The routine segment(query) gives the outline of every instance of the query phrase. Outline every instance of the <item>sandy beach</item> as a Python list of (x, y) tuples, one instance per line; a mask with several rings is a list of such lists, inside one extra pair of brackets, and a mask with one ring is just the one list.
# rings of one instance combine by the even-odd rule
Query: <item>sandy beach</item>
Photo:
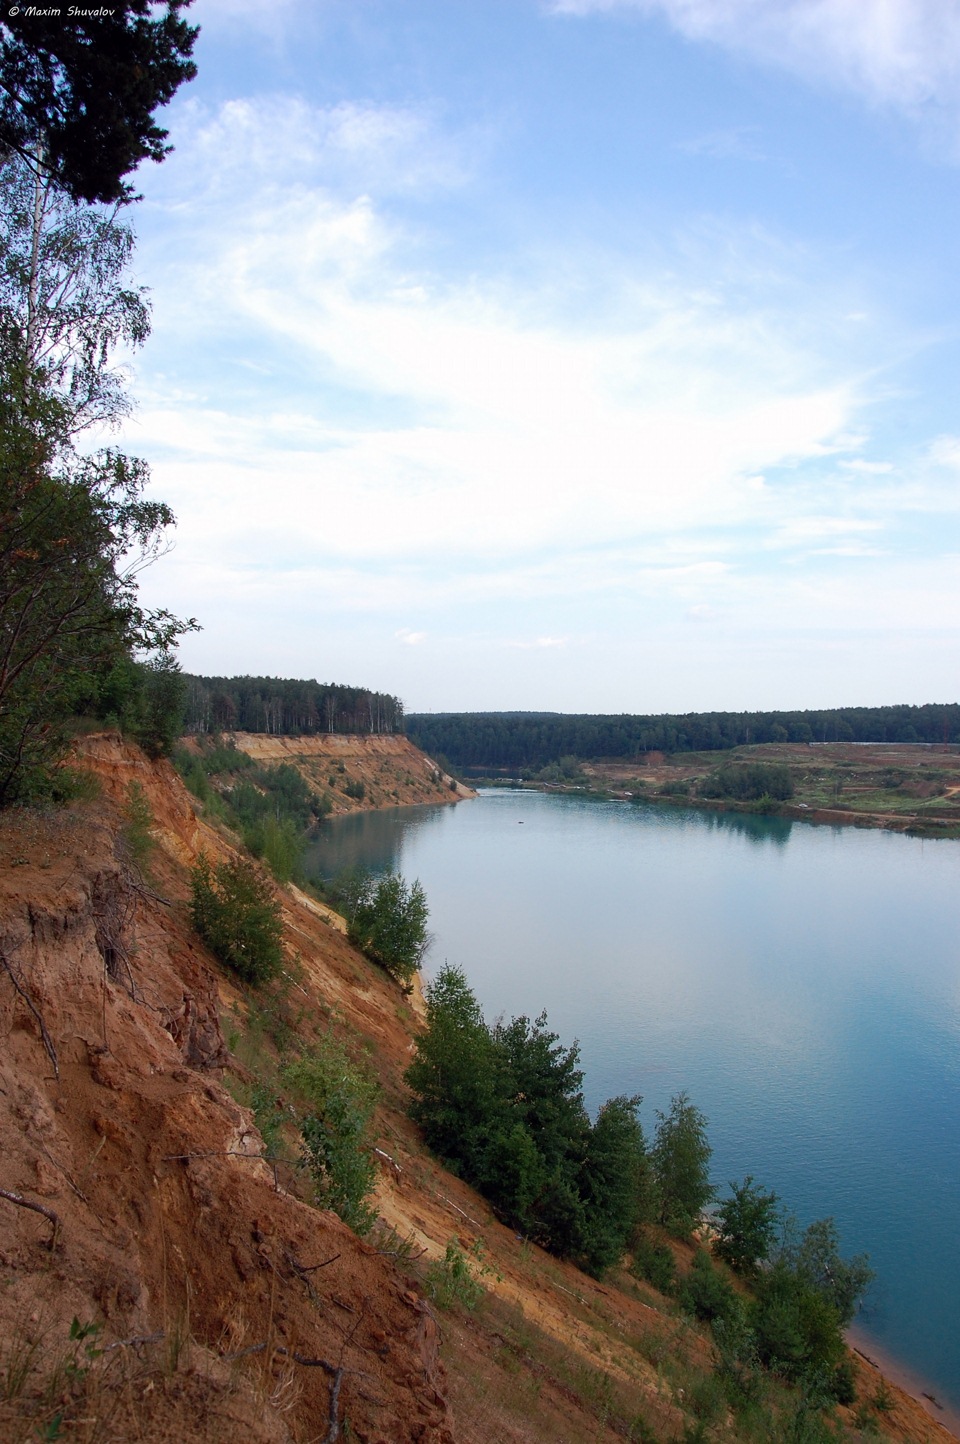
[(847, 1341), (861, 1359), (876, 1369), (878, 1373), (916, 1400), (936, 1422), (960, 1440), (960, 1410), (938, 1395), (936, 1388), (920, 1375), (903, 1364), (879, 1345), (864, 1331), (854, 1326), (847, 1331)]

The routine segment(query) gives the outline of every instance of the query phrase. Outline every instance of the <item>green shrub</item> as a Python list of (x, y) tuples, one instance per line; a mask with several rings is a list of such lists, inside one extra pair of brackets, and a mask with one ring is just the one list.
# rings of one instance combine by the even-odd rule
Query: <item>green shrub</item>
[(443, 1259), (431, 1265), (426, 1274), (426, 1289), (429, 1297), (440, 1308), (449, 1308), (456, 1302), (469, 1311), (474, 1311), (486, 1293), (480, 1279), (493, 1271), (483, 1261), (483, 1248), (479, 1239), (472, 1245), (470, 1258), (463, 1251), (456, 1239), (448, 1241)]
[(277, 880), (282, 883), (298, 880), (302, 881), (301, 862), (307, 842), (290, 818), (277, 819), (269, 816), (260, 822), (243, 829), (243, 840), (252, 854), (266, 863)]
[(250, 1106), (253, 1112), (255, 1122), (263, 1140), (265, 1157), (272, 1160), (279, 1155), (282, 1135), (283, 1115), (275, 1089), (262, 1080), (258, 1080), (253, 1087), (250, 1099)]
[(837, 1310), (825, 1295), (807, 1282), (782, 1261), (777, 1261), (769, 1271), (761, 1275), (756, 1300), (751, 1310), (751, 1321), (759, 1359), (766, 1367), (788, 1379), (796, 1381), (818, 1377), (834, 1370), (844, 1356), (843, 1326)]
[(237, 748), (235, 742), (230, 738), (225, 740), (218, 734), (210, 734), (208, 738), (200, 741), (199, 759), (204, 772), (209, 776), (233, 776), (238, 773), (252, 769), (254, 765), (252, 758)]
[(357, 894), (348, 915), (350, 937), (368, 957), (377, 962), (402, 983), (408, 984), (419, 967), (429, 942), (427, 930), (428, 907), (422, 886), (416, 879), (410, 886), (399, 874), (390, 874), (376, 881), (368, 877), (360, 882)]
[(317, 1204), (333, 1210), (359, 1235), (369, 1231), (376, 1219), (376, 1211), (365, 1202), (374, 1185), (377, 1171), (372, 1149), (372, 1120), (379, 1092), (377, 1083), (353, 1063), (343, 1044), (328, 1036), (302, 1057), (281, 1070), (283, 1081), (301, 1100), (295, 1114), (302, 1139), (302, 1157), (313, 1179)]
[(741, 1312), (742, 1306), (730, 1282), (714, 1265), (706, 1250), (698, 1249), (693, 1260), (692, 1268), (679, 1287), (678, 1298), (684, 1311), (707, 1323), (722, 1319), (726, 1320), (733, 1319)]
[(642, 1233), (633, 1243), (630, 1271), (634, 1276), (645, 1281), (662, 1293), (670, 1295), (675, 1291), (677, 1282), (675, 1261), (672, 1252), (668, 1246), (654, 1242)]
[(134, 781), (128, 785), (122, 832), (122, 837), (131, 861), (141, 870), (145, 870), (155, 845), (152, 830), (154, 817), (141, 784)]
[(709, 1163), (712, 1153), (707, 1134), (706, 1118), (690, 1101), (686, 1093), (681, 1092), (672, 1099), (669, 1111), (665, 1114), (658, 1110), (658, 1123), (652, 1154), (652, 1160), (658, 1199), (659, 1222), (680, 1238), (689, 1235), (714, 1192), (709, 1180)]
[(700, 784), (699, 793), (706, 798), (754, 801), (766, 798), (778, 801), (789, 800), (794, 794), (794, 785), (788, 768), (783, 765), (752, 764), (730, 764), (720, 767)]
[(752, 1176), (747, 1175), (742, 1184), (730, 1183), (731, 1196), (721, 1201), (716, 1210), (714, 1220), (717, 1230), (716, 1253), (739, 1272), (749, 1274), (754, 1272), (758, 1264), (768, 1257), (780, 1227), (781, 1217), (778, 1199), (776, 1193), (766, 1193), (754, 1184)]
[(845, 1358), (836, 1366), (830, 1381), (830, 1391), (836, 1402), (844, 1406), (852, 1406), (856, 1399), (856, 1389), (854, 1369), (850, 1360)]
[(221, 962), (232, 968), (247, 982), (260, 983), (276, 975), (283, 962), (281, 910), (269, 883), (253, 864), (241, 858), (213, 866), (203, 853), (191, 872), (191, 916), (194, 927)]

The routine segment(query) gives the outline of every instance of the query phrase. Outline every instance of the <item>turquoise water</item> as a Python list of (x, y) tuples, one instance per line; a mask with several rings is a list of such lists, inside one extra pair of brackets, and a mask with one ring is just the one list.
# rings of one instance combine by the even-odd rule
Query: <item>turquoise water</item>
[(647, 1135), (673, 1093), (685, 1088), (709, 1119), (716, 1184), (748, 1174), (778, 1192), (802, 1222), (833, 1214), (847, 1254), (867, 1250), (878, 1275), (860, 1322), (871, 1338), (930, 1382), (938, 1396), (960, 1407), (960, 1281), (954, 1261), (960, 1212), (960, 843), (738, 815), (665, 810), (493, 788), (467, 804), (354, 815), (327, 825), (310, 861), (325, 875), (355, 861), (421, 878), (429, 900), (434, 938), (426, 972), (448, 960), (463, 966), (488, 1015), (548, 1012), (550, 1024), (567, 1041), (579, 1038), (589, 1108), (618, 1093), (642, 1093)]

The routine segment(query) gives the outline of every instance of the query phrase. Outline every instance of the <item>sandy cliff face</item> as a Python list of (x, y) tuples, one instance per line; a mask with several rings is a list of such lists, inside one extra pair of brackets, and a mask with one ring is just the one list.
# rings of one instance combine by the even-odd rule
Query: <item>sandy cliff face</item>
[[(330, 798), (335, 816), (352, 811), (411, 804), (446, 803), (476, 796), (472, 790), (453, 779), (403, 735), (328, 734), (296, 738), (237, 732), (230, 735), (238, 749), (262, 763), (276, 765), (284, 762), (297, 767), (313, 790)], [(363, 784), (362, 795), (357, 796), (357, 784)], [(354, 796), (345, 789), (352, 784)]]
[[(45, 1215), (0, 1197), (0, 1338), (32, 1357), (35, 1376), (16, 1397), (0, 1402), (0, 1438), (35, 1438), (59, 1407), (48, 1379), (68, 1354), (70, 1320), (103, 1322), (102, 1342), (147, 1338), (155, 1342), (116, 1350), (118, 1394), (108, 1402), (115, 1418), (104, 1439), (277, 1440), (326, 1437), (334, 1382), (338, 1383), (337, 1418), (347, 1417), (360, 1440), (452, 1440), (435, 1321), (406, 1278), (335, 1218), (276, 1188), (249, 1114), (235, 1103), (220, 1081), (227, 1053), (218, 1015), (229, 992), (186, 924), (183, 864), (203, 845), (222, 851), (227, 845), (197, 822), (181, 785), (164, 764), (152, 765), (111, 738), (87, 744), (106, 794), (96, 804), (44, 817), (6, 817), (0, 825), (0, 1034), (0, 1188), (48, 1211)], [(361, 965), (340, 935), (291, 899), (286, 908), (292, 936), (308, 951), (307, 987), (322, 975), (326, 1002), (350, 992)], [(149, 890), (124, 859), (114, 798), (130, 780), (140, 781), (153, 807), (163, 849)], [(385, 1037), (386, 1000), (367, 979), (356, 1013), (378, 1023), (387, 1058), (408, 1046), (396, 1027)], [(171, 1340), (191, 1340), (171, 1367)], [(51, 1394), (51, 1404), (31, 1399), (35, 1385)], [(247, 1363), (226, 1358), (247, 1349)]]
[[(188, 866), (200, 853), (228, 856), (231, 841), (199, 820), (177, 775), (109, 734), (85, 740), (81, 752), (101, 784), (97, 800), (52, 814), (6, 814), (0, 823), (0, 1438), (119, 1441), (322, 1441), (348, 1437), (373, 1444), (525, 1444), (562, 1439), (573, 1444), (628, 1437), (629, 1419), (645, 1421), (631, 1437), (667, 1441), (683, 1437), (696, 1370), (710, 1370), (711, 1344), (650, 1289), (597, 1284), (512, 1235), (473, 1192), (426, 1156), (404, 1110), (402, 1071), (410, 1055), (414, 1002), (351, 948), (330, 913), (293, 889), (279, 889), (288, 958), (296, 960), (296, 1025), (306, 1039), (331, 1026), (368, 1054), (381, 1079), (379, 1210), (421, 1256), (415, 1263), (377, 1250), (297, 1196), (296, 1179), (267, 1167), (251, 1114), (233, 1100), (223, 1081), (243, 1073), (224, 1040), (246, 1002), (191, 932), (187, 908)], [(453, 1237), (463, 1248), (484, 1247), (487, 1299), (476, 1315), (439, 1313), (424, 1300), (423, 1273)], [(125, 848), (123, 812), (134, 782), (152, 809), (155, 846), (146, 885)], [(949, 1437), (896, 1389), (881, 1426), (887, 1437), (919, 1441)], [(72, 1319), (98, 1325), (96, 1360), (69, 1334)], [(734, 1421), (721, 1410), (711, 1426), (717, 1439), (737, 1439)]]

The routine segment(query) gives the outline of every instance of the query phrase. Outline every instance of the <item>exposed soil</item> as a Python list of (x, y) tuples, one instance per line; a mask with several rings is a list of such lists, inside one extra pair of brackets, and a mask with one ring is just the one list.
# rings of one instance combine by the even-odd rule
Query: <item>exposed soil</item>
[[(326, 734), (296, 738), (237, 732), (228, 735), (237, 748), (256, 760), (273, 765), (284, 763), (295, 766), (313, 790), (330, 798), (334, 815), (401, 805), (447, 803), (476, 796), (473, 790), (452, 778), (402, 735)], [(187, 745), (197, 748), (197, 739), (188, 739)]]
[[(403, 1076), (419, 1005), (349, 946), (336, 915), (292, 888), (279, 889), (298, 1029), (306, 1038), (330, 1026), (369, 1058), (381, 1078), (379, 1211), (397, 1233), (374, 1246), (304, 1200), (297, 1174), (268, 1166), (253, 1119), (224, 1086), (246, 1074), (225, 1041), (248, 1010), (248, 1000), (201, 946), (188, 923), (188, 867), (202, 851), (225, 858), (232, 841), (200, 819), (175, 772), (107, 734), (85, 739), (80, 754), (99, 779), (100, 797), (55, 813), (8, 813), (0, 818), (0, 1190), (0, 1417), (0, 1439), (119, 1441), (368, 1441), (372, 1444), (472, 1444), (614, 1440), (645, 1424), (632, 1438), (679, 1439), (691, 1421), (689, 1395), (711, 1376), (711, 1345), (666, 1299), (622, 1274), (600, 1285), (510, 1233), (476, 1194), (429, 1159), (405, 1113)], [(477, 1311), (440, 1312), (427, 1301), (423, 1281), (451, 1238), (482, 1249), (488, 1297)], [(919, 1443), (952, 1437), (904, 1392), (891, 1385), (893, 1409), (878, 1422), (884, 1437)], [(139, 783), (153, 813), (153, 849), (145, 882), (125, 843), (123, 811), (131, 782)], [(721, 1410), (711, 1426), (714, 1439), (737, 1439), (734, 1419)]]

